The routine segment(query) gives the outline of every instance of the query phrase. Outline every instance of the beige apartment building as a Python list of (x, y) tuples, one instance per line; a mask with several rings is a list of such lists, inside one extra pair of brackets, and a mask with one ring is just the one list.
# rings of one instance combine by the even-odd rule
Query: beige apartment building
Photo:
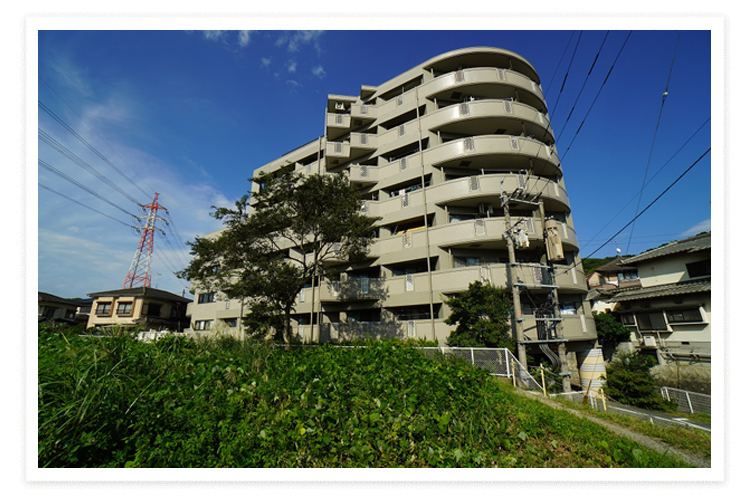
[[(596, 334), (589, 304), (585, 300), (587, 285), (579, 259), (579, 247), (547, 107), (536, 69), (520, 55), (498, 48), (482, 47), (457, 50), (439, 55), (377, 86), (362, 85), (358, 95), (328, 95), (325, 134), (259, 168), (265, 173), (291, 164), (302, 175), (344, 172), (361, 193), (363, 213), (379, 217), (376, 239), (365, 262), (353, 264), (330, 262), (339, 273), (339, 280), (312, 284), (300, 293), (293, 320), (300, 339), (326, 341), (365, 335), (436, 340), (443, 346), (452, 328), (444, 322), (450, 313), (444, 299), (463, 290), (479, 279), (518, 292), (515, 316), (518, 334), (530, 353), (539, 355), (542, 344), (555, 348), (565, 342), (568, 353), (583, 353), (594, 346)], [(208, 335), (224, 332), (242, 336), (243, 304), (193, 285), (194, 300), (188, 307), (192, 332)]]

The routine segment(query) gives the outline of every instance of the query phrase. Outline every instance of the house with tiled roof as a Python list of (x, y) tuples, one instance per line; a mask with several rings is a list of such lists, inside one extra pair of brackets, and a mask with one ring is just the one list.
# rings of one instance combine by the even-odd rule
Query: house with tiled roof
[(623, 266), (636, 266), (641, 287), (624, 288), (606, 299), (619, 316), (623, 324), (631, 330), (634, 347), (653, 352), (661, 365), (674, 361), (686, 361), (690, 363), (710, 363), (711, 357), (711, 234), (709, 232), (667, 244), (622, 261)]
[(74, 323), (76, 320), (76, 315), (79, 305), (76, 301), (69, 299), (62, 298), (58, 296), (44, 292), (38, 291), (38, 322), (48, 321), (64, 323)]

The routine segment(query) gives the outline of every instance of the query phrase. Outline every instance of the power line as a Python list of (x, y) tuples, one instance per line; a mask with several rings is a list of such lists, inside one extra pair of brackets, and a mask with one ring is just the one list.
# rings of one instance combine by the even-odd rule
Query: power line
[(575, 34), (575, 31), (572, 31), (565, 48), (560, 58), (552, 76), (550, 80), (545, 88), (547, 88), (551, 87), (552, 83), (553, 82), (559, 68), (564, 58), (565, 53), (567, 53), (568, 48)]
[(565, 75), (554, 106), (552, 112), (548, 115), (551, 117), (554, 113), (558, 104), (570, 72), (571, 67), (574, 59), (577, 52), (578, 47), (580, 43), (583, 31), (581, 31), (578, 38), (577, 42), (572, 55)]
[(82, 143), (101, 159), (116, 171), (124, 178), (139, 190), (146, 196), (151, 196), (139, 186), (129, 177), (93, 146), (82, 137), (70, 126), (50, 109), (40, 101), (38, 101), (39, 107), (47, 113)]
[(39, 129), (38, 132), (40, 138), (46, 143), (75, 163), (124, 196), (134, 203), (140, 206), (139, 202), (107, 177), (98, 171), (64, 146), (43, 130)]
[[(635, 211), (637, 214), (641, 201), (646, 182), (647, 176), (655, 145), (660, 123), (662, 116), (666, 99), (668, 95), (668, 90), (672, 72), (677, 53), (681, 32), (678, 33), (677, 39), (673, 56), (668, 74), (664, 92), (663, 93), (659, 112), (648, 158), (644, 174), (643, 181)], [(629, 249), (630, 244), (635, 225), (634, 224), (631, 228), (630, 234), (626, 248), (626, 254)]]
[(573, 138), (567, 148), (560, 161), (564, 160), (564, 159), (581, 130), (595, 104), (597, 101), (614, 68), (628, 41), (632, 33), (632, 30), (630, 30), (618, 53), (599, 89), (587, 112), (579, 126)]
[(49, 187), (40, 183), (37, 184), (44, 189), (56, 194), (73, 202), (83, 207), (100, 214), (113, 220), (121, 224), (133, 229), (137, 229), (136, 227), (113, 217), (100, 211), (78, 201)]
[(38, 161), (39, 165), (51, 172), (95, 196), (103, 201), (132, 217), (137, 217), (137, 216), (123, 208), (115, 204), (109, 200), (65, 174), (40, 159)]
[(661, 198), (665, 194), (680, 180), (691, 170), (710, 152), (711, 148), (710, 147), (696, 160), (676, 179), (666, 188), (648, 205), (618, 231), (601, 245), (586, 257), (580, 258), (576, 264), (575, 260), (567, 269), (561, 272), (566, 273), (572, 270), (575, 266), (593, 255), (613, 240), (633, 223)]
[[(645, 185), (650, 184), (653, 180), (679, 153), (703, 128), (711, 120), (710, 116), (675, 152), (648, 180)], [(635, 194), (591, 239), (582, 245), (582, 249), (584, 247), (603, 231), (619, 214), (623, 212), (638, 195), (639, 194)]]
[(558, 134), (557, 139), (558, 143), (561, 138), (567, 125), (571, 118), (576, 106), (597, 62), (603, 47), (607, 39), (610, 32), (609, 33), (609, 29), (606, 33), (597, 53), (596, 54), (589, 70), (587, 74), (579, 92), (575, 100), (567, 118), (562, 128)]
[[(103, 142), (127, 165), (129, 166), (132, 171), (135, 171), (117, 152), (109, 143), (109, 142), (100, 135), (92, 126), (88, 124), (74, 108), (48, 83), (40, 77), (39, 80), (47, 86), (57, 97), (61, 101), (79, 118), (82, 123), (83, 123)], [(148, 189), (152, 192), (156, 192), (156, 190), (147, 185)], [(151, 196), (149, 194), (144, 192), (147, 196)]]

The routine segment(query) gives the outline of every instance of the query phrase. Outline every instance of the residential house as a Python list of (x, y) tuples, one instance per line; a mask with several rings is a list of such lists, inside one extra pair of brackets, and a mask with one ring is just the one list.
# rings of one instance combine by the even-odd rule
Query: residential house
[(167, 330), (180, 331), (188, 327), (188, 320), (186, 316), (186, 308), (191, 299), (177, 295), (167, 291), (148, 287), (131, 288), (91, 293), (87, 294), (94, 299), (91, 307), (91, 311), (87, 325), (89, 327), (136, 326), (142, 329)]
[(42, 291), (38, 292), (38, 322), (49, 321), (74, 324), (76, 321), (76, 314), (80, 305), (76, 301), (59, 297)]
[(661, 365), (674, 361), (686, 361), (692, 363), (711, 363), (711, 232), (673, 242), (624, 260), (623, 264), (636, 267), (642, 287), (621, 290), (608, 299), (624, 325), (631, 329), (633, 342), (636, 348), (653, 352)]

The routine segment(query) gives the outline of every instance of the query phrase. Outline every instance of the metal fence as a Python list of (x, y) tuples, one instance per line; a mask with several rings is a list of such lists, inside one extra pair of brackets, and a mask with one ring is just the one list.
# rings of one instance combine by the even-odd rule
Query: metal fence
[(661, 387), (661, 394), (664, 399), (676, 403), (679, 410), (683, 412), (692, 414), (699, 413), (711, 414), (711, 396), (704, 394), (668, 387)]
[(419, 349), (428, 354), (458, 357), (470, 363), (477, 368), (487, 370), (491, 375), (508, 378), (516, 385), (527, 390), (542, 391), (542, 387), (535, 379), (520, 363), (508, 349), (502, 348), (443, 347), (424, 347)]

